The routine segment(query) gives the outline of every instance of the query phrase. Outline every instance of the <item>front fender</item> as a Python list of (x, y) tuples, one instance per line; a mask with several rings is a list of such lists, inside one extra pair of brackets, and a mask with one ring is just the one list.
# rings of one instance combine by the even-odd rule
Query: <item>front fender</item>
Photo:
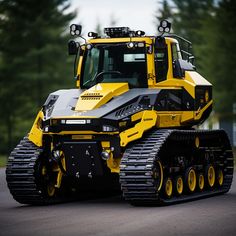
[(43, 133), (43, 131), (41, 127), (42, 127), (42, 123), (44, 116), (43, 111), (42, 113), (42, 109), (38, 114), (31, 129), (29, 133), (29, 137), (28, 135), (29, 140), (35, 144), (36, 146), (41, 147), (42, 147)]

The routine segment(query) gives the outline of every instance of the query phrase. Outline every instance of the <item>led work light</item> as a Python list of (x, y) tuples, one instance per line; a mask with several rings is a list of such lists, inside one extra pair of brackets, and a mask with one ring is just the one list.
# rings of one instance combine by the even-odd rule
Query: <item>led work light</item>
[(81, 25), (76, 24), (72, 24), (70, 27), (70, 34), (73, 36), (77, 35), (75, 36), (80, 36), (81, 35), (82, 27)]
[(161, 33), (169, 33), (171, 29), (171, 23), (166, 20), (162, 20), (160, 23), (159, 28), (158, 26), (158, 31)]

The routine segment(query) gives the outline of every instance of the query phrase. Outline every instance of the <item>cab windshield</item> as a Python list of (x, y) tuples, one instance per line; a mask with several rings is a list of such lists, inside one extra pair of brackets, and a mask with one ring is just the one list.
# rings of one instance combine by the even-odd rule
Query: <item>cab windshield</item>
[(130, 87), (147, 87), (147, 76), (146, 53), (146, 48), (144, 43), (140, 43), (134, 44), (134, 47), (130, 47), (126, 42), (122, 44), (93, 44), (91, 49), (87, 49), (85, 53), (83, 62), (82, 66), (81, 87), (84, 88), (89, 88), (100, 82), (107, 83), (113, 83), (128, 82)]

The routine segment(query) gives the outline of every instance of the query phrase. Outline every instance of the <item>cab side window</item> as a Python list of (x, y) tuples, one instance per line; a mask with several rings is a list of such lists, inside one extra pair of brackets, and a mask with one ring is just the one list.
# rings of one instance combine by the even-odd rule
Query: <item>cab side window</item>
[(177, 44), (173, 43), (171, 46), (172, 50), (172, 58), (173, 62), (180, 58), (180, 52), (179, 48)]
[(178, 44), (174, 43), (171, 44), (172, 58), (173, 73), (173, 77), (176, 78), (181, 78), (182, 76), (182, 72), (179, 62), (180, 64), (179, 59), (182, 59), (181, 54), (181, 52)]
[(162, 81), (165, 80), (166, 80), (168, 69), (168, 58), (167, 47), (163, 48), (160, 48), (156, 49), (155, 54), (155, 63), (156, 81), (157, 83)]

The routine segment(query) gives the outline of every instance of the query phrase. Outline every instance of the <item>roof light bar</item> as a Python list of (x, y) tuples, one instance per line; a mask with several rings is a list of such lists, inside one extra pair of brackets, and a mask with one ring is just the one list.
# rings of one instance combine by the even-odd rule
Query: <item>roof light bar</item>
[(129, 27), (110, 27), (108, 28), (104, 28), (104, 33), (108, 36), (112, 38), (127, 37), (129, 37), (130, 31)]

